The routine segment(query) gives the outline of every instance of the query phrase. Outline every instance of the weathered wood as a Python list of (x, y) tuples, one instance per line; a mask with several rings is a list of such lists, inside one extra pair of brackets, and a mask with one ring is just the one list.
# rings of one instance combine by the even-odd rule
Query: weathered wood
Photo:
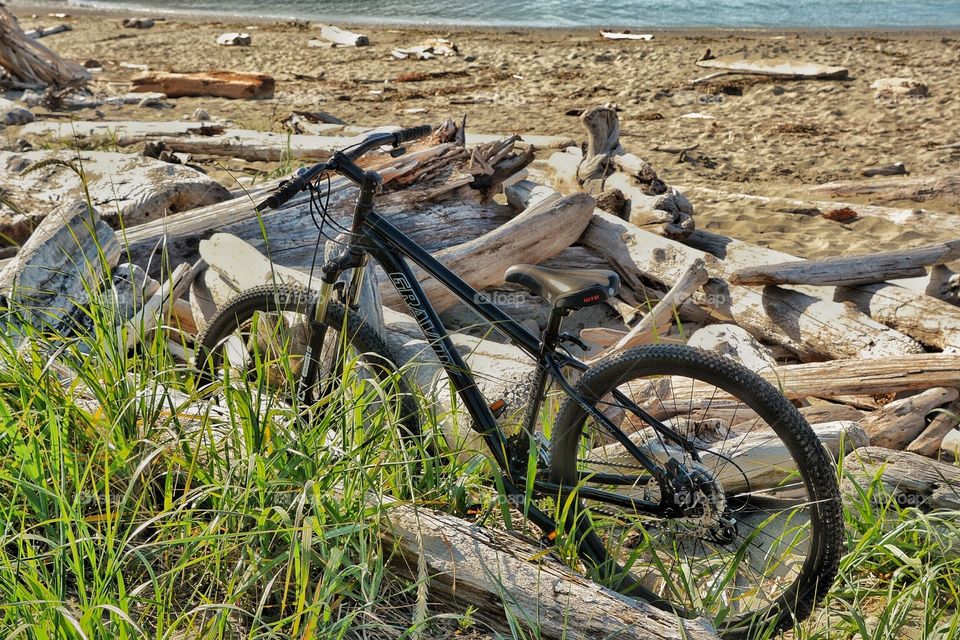
[[(780, 345), (805, 358), (819, 359), (837, 357), (868, 357), (872, 354), (920, 353), (922, 348), (904, 336), (843, 305), (791, 290), (769, 287), (763, 290), (729, 284), (720, 278), (715, 277), (692, 299), (715, 319), (735, 322), (766, 342)], [(645, 277), (671, 287), (685, 272), (692, 260), (705, 257), (706, 253), (648, 232), (605, 212), (595, 210), (593, 218), (580, 242), (618, 270), (625, 285), (635, 291), (645, 291)], [(506, 191), (515, 202), (538, 201), (551, 197), (547, 188), (536, 189), (535, 183), (523, 180)], [(703, 237), (710, 240), (721, 239), (709, 252), (719, 257), (724, 257), (724, 247), (732, 241), (721, 236), (694, 232), (691, 237)], [(721, 274), (729, 268), (721, 262), (713, 263), (710, 270)]]
[(900, 175), (906, 175), (909, 173), (906, 168), (905, 164), (902, 162), (897, 162), (893, 164), (866, 168), (861, 171), (861, 175), (865, 177)]
[(332, 25), (319, 25), (321, 38), (339, 46), (354, 46), (352, 47), (366, 46), (370, 44), (369, 38), (365, 35), (351, 32)]
[(584, 111), (580, 117), (589, 139), (584, 153), (574, 147), (552, 155), (547, 162), (556, 186), (566, 189), (584, 190), (595, 195), (608, 190), (619, 190), (627, 202), (628, 217), (633, 223), (670, 237), (683, 237), (694, 229), (693, 207), (683, 194), (660, 181), (652, 167), (648, 163), (633, 155), (625, 153), (619, 142), (619, 122), (615, 107), (604, 105)]
[[(100, 217), (113, 227), (132, 226), (180, 212), (228, 200), (231, 195), (222, 185), (195, 169), (135, 155), (109, 152), (75, 152), (35, 151), (20, 153), (0, 151), (0, 189), (6, 193), (6, 198), (27, 214), (34, 224), (65, 201), (88, 196), (96, 207), (106, 212)], [(23, 242), (30, 231), (0, 224), (0, 234), (14, 242)], [(76, 174), (82, 172), (84, 181)]]
[[(779, 436), (771, 429), (748, 422), (749, 427), (740, 432), (734, 426), (717, 434), (698, 432), (693, 438), (704, 465), (717, 471), (714, 477), (728, 494), (772, 488), (782, 484), (797, 472), (796, 465)], [(836, 459), (842, 458), (845, 452), (867, 444), (867, 438), (855, 422), (839, 422), (811, 425), (823, 447)], [(583, 457), (594, 462), (590, 465), (590, 472), (623, 473), (623, 465), (632, 465), (637, 462), (620, 443), (610, 443), (593, 449)], [(648, 428), (630, 434), (629, 438), (650, 456), (663, 460), (672, 455), (683, 455), (676, 446), (667, 445)], [(672, 426), (682, 429), (690, 427), (680, 424)]]
[(960, 401), (955, 400), (949, 404), (933, 411), (933, 416), (926, 428), (906, 447), (906, 451), (932, 457), (936, 456), (946, 434), (960, 425)]
[(30, 38), (37, 39), (61, 33), (67, 32), (72, 30), (72, 26), (67, 24), (61, 24), (53, 27), (39, 27), (25, 31), (24, 35)]
[(794, 79), (846, 79), (849, 71), (843, 67), (831, 66), (808, 62), (803, 62), (782, 58), (748, 58), (742, 55), (736, 55), (716, 57), (708, 60), (701, 60), (696, 63), (699, 67), (721, 70), (740, 74), (773, 76)]
[(225, 127), (224, 123), (213, 122), (160, 121), (156, 122), (126, 121), (57, 121), (41, 120), (25, 126), (20, 130), (20, 136), (31, 137), (36, 136), (61, 141), (71, 141), (87, 138), (115, 141), (120, 145), (142, 143), (145, 139), (166, 136), (184, 136), (188, 135), (209, 136), (222, 133)]
[(859, 197), (868, 199), (873, 203), (889, 203), (901, 201), (908, 201), (922, 202), (937, 199), (952, 205), (960, 204), (960, 173), (949, 173), (932, 176), (908, 176), (859, 180), (838, 181), (810, 187), (810, 191), (815, 195), (839, 198)]
[[(435, 257), (453, 271), (460, 274), (477, 290), (502, 283), (505, 270), (513, 264), (524, 262), (536, 264), (570, 246), (580, 235), (589, 222), (595, 203), (593, 198), (585, 194), (575, 194), (549, 205), (535, 205), (487, 234), (464, 243), (438, 252)], [(455, 303), (457, 298), (433, 278), (418, 273), (421, 285), (436, 309), (441, 312)], [(385, 305), (400, 309), (404, 302), (395, 291), (383, 296)]]
[(0, 293), (6, 300), (6, 305), (16, 315), (8, 320), (12, 325), (8, 329), (19, 330), (26, 324), (40, 330), (48, 330), (64, 335), (70, 335), (78, 323), (77, 308), (89, 303), (97, 292), (103, 275), (117, 265), (122, 250), (114, 232), (85, 201), (75, 200), (57, 209), (45, 218), (19, 252), (0, 272)]
[[(921, 355), (853, 360), (842, 360), (779, 366), (772, 370), (767, 367), (756, 372), (773, 385), (789, 399), (819, 398), (847, 402), (851, 396), (867, 398), (873, 396), (885, 399), (896, 393), (921, 391), (936, 387), (949, 387), (957, 383), (956, 371), (960, 363), (960, 356), (949, 354), (925, 354)], [(650, 411), (663, 411), (665, 407), (674, 406), (686, 411), (694, 403), (718, 400), (716, 386), (708, 384), (691, 384), (689, 379), (663, 378), (655, 384), (640, 385), (632, 391), (638, 403), (640, 397), (649, 397), (654, 403), (644, 408)], [(873, 409), (881, 405), (863, 402), (862, 406)]]
[[(865, 357), (922, 352), (920, 346), (902, 334), (882, 325), (848, 306), (795, 291), (773, 287), (762, 290), (730, 284), (714, 276), (692, 300), (708, 310), (715, 318), (734, 322), (762, 340), (782, 346), (807, 359)], [(624, 280), (636, 286), (642, 286), (641, 277), (651, 278), (669, 286), (678, 280), (692, 260), (705, 257), (703, 252), (648, 232), (608, 214), (595, 214), (580, 242), (615, 264)], [(721, 260), (714, 267), (721, 272), (728, 268)]]
[(753, 285), (792, 284), (843, 286), (876, 283), (895, 278), (906, 278), (926, 276), (926, 267), (942, 264), (960, 258), (960, 240), (951, 240), (922, 247), (862, 255), (833, 257), (816, 260), (801, 260), (743, 268), (731, 274), (729, 281), (733, 284)]
[[(877, 476), (897, 505), (904, 508), (919, 507), (926, 511), (938, 509), (960, 510), (960, 468), (912, 453), (889, 450), (881, 447), (870, 446), (858, 449), (849, 454), (844, 461), (845, 484), (854, 482), (865, 490)], [(876, 500), (883, 500), (885, 496), (875, 496)]]
[(133, 92), (162, 92), (172, 98), (206, 96), (236, 99), (263, 98), (272, 97), (275, 87), (275, 80), (269, 75), (258, 73), (246, 73), (226, 71), (211, 71), (194, 73), (148, 72), (132, 77)]
[(761, 344), (745, 330), (735, 325), (727, 324), (713, 324), (699, 329), (691, 334), (687, 344), (694, 347), (717, 353), (729, 358), (755, 372), (774, 370), (777, 364), (770, 349)]
[(860, 425), (868, 435), (872, 445), (893, 449), (902, 449), (914, 440), (926, 427), (925, 417), (933, 410), (956, 400), (958, 396), (957, 388), (935, 387), (910, 397), (892, 401), (862, 419)]
[(705, 261), (700, 258), (692, 262), (686, 272), (646, 316), (625, 335), (592, 359), (594, 361), (621, 353), (634, 346), (654, 342), (656, 337), (667, 332), (674, 320), (678, 309), (694, 292), (705, 284), (709, 279)]
[[(960, 313), (955, 306), (929, 296), (919, 295), (907, 289), (888, 284), (867, 284), (838, 288), (834, 290), (821, 287), (798, 287), (796, 292), (841, 303), (853, 302), (856, 309), (874, 320), (935, 348), (957, 348), (960, 344)], [(798, 261), (794, 256), (698, 229), (685, 239), (685, 243), (721, 258), (728, 269), (742, 269), (765, 263)], [(771, 289), (763, 289), (764, 295)]]
[(124, 342), (127, 349), (131, 349), (138, 343), (143, 342), (146, 335), (156, 327), (161, 317), (169, 314), (173, 301), (178, 297), (175, 290), (189, 288), (190, 284), (197, 273), (188, 263), (182, 263), (175, 268), (168, 278), (163, 281), (159, 289), (130, 320), (126, 322), (120, 332), (120, 339)]
[(636, 34), (628, 32), (614, 32), (601, 30), (600, 33), (601, 37), (612, 40), (634, 40), (649, 41), (654, 39), (654, 34)]
[(683, 620), (640, 601), (622, 596), (573, 573), (524, 536), (470, 524), (448, 515), (394, 502), (385, 509), (386, 543), (393, 542), (398, 552), (391, 562), (400, 575), (413, 580), (422, 579), (421, 567), (430, 575), (426, 585), (431, 609), (461, 612), (469, 607), (474, 619), (496, 631), (511, 634), (517, 631), (510, 623), (515, 620), (521, 627), (535, 629), (538, 637), (554, 640), (593, 640), (597, 638), (715, 640), (716, 636), (710, 625), (702, 619)]
[(46, 85), (64, 86), (84, 83), (90, 76), (86, 69), (76, 63), (65, 61), (52, 51), (37, 41), (25, 35), (19, 26), (15, 17), (6, 9), (0, 6), (0, 67), (4, 68), (14, 79), (24, 83)]

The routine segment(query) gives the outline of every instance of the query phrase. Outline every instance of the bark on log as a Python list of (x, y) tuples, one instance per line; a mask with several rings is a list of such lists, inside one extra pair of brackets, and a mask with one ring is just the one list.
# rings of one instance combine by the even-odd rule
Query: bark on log
[[(536, 264), (570, 246), (581, 234), (589, 222), (595, 203), (593, 198), (585, 194), (575, 194), (550, 205), (535, 205), (487, 234), (464, 243), (438, 252), (435, 257), (453, 271), (460, 274), (477, 290), (502, 283), (505, 270), (514, 264), (525, 262)], [(441, 312), (456, 303), (457, 298), (434, 279), (417, 274), (421, 285), (436, 309)], [(384, 304), (396, 309), (403, 308), (403, 301), (394, 290), (384, 296)]]
[(888, 450), (880, 447), (871, 446), (858, 449), (847, 456), (844, 461), (845, 483), (853, 481), (865, 489), (874, 478), (878, 476), (897, 504), (902, 507), (918, 507), (925, 511), (944, 509), (954, 511), (960, 509), (960, 469), (952, 465), (943, 463), (912, 453)]
[(855, 197), (869, 198), (873, 203), (889, 203), (908, 200), (918, 202), (933, 200), (941, 200), (950, 205), (960, 204), (960, 172), (933, 176), (917, 176), (897, 177), (862, 180), (838, 181), (810, 187), (812, 193), (823, 196), (844, 198)]
[(193, 73), (149, 72), (138, 75), (132, 79), (134, 92), (161, 92), (171, 98), (208, 96), (235, 99), (262, 98), (272, 97), (275, 89), (275, 80), (269, 75), (258, 73), (245, 73), (225, 71), (212, 71)]
[(62, 59), (52, 51), (37, 41), (26, 36), (20, 28), (15, 17), (6, 9), (0, 6), (0, 64), (14, 79), (23, 83), (60, 86), (80, 84), (89, 79), (89, 74), (86, 69), (79, 65)]
[(896, 278), (922, 277), (927, 274), (926, 268), (948, 262), (960, 258), (960, 239), (916, 248), (853, 256), (840, 256), (816, 260), (801, 260), (749, 267), (739, 269), (730, 276), (729, 281), (733, 284), (751, 285), (794, 284), (838, 286), (848, 286), (877, 283)]
[(932, 419), (925, 429), (905, 449), (910, 452), (932, 457), (936, 456), (943, 440), (947, 433), (956, 428), (960, 422), (960, 401), (955, 400), (949, 404), (935, 411)]
[(872, 445), (893, 449), (903, 449), (915, 439), (926, 427), (925, 416), (935, 409), (956, 400), (958, 396), (957, 388), (938, 387), (929, 389), (914, 396), (893, 401), (860, 420), (860, 425), (867, 434)]
[[(833, 289), (810, 287), (796, 287), (802, 295), (814, 296), (842, 303), (853, 302), (857, 310), (878, 322), (884, 324), (929, 346), (941, 349), (960, 347), (960, 312), (955, 306), (929, 296), (919, 295), (904, 288), (889, 284), (869, 284)], [(743, 242), (706, 231), (696, 231), (684, 240), (689, 245), (708, 252), (722, 259), (729, 269), (742, 269), (765, 263), (798, 261), (794, 256)]]
[(431, 608), (461, 612), (471, 606), (474, 610), (472, 616), (498, 632), (515, 633), (510, 621), (535, 630), (535, 635), (550, 640), (610, 638), (715, 640), (717, 636), (705, 620), (682, 620), (649, 605), (620, 595), (577, 575), (544, 553), (540, 546), (517, 534), (480, 527), (440, 513), (394, 503), (386, 509), (387, 540), (395, 543), (399, 552), (392, 565), (402, 576), (414, 580), (420, 577), (421, 561), (431, 576), (427, 584)]

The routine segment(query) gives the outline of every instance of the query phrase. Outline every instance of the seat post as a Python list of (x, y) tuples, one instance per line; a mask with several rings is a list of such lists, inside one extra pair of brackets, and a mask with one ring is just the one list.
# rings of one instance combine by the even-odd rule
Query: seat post
[(541, 337), (542, 347), (542, 353), (552, 350), (556, 343), (556, 339), (559, 334), (562, 320), (570, 311), (553, 306), (546, 326)]

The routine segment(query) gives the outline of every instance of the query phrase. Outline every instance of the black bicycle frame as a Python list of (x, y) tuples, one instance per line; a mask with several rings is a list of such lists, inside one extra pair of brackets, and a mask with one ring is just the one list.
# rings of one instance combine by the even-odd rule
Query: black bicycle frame
[[(503, 474), (503, 483), (508, 496), (524, 495), (514, 476), (510, 465), (510, 446), (491, 409), (459, 352), (455, 348), (445, 327), (404, 257), (425, 271), (532, 358), (542, 370), (529, 400), (532, 407), (540, 407), (544, 394), (543, 373), (548, 375), (617, 441), (659, 482), (666, 494), (678, 480), (676, 473), (650, 458), (600, 411), (578, 394), (562, 375), (565, 367), (583, 371), (588, 368), (586, 364), (553, 345), (546, 344), (437, 260), (402, 232), (373, 210), (373, 193), (380, 183), (375, 173), (358, 170), (354, 165), (343, 172), (361, 187), (350, 242), (341, 257), (340, 267), (355, 268), (362, 263), (359, 257), (365, 251), (382, 267), (417, 322), (473, 420), (474, 429), (480, 433)], [(584, 496), (648, 513), (663, 513), (666, 500), (658, 503), (635, 499), (593, 488), (582, 487), (577, 490)], [(692, 448), (679, 434), (643, 410), (622, 393), (615, 391), (614, 397), (660, 433), (697, 457)], [(548, 532), (556, 529), (552, 519), (534, 506), (528, 504), (525, 509), (533, 522)], [(558, 485), (541, 479), (534, 479), (534, 488), (540, 491), (554, 491), (563, 489)], [(522, 426), (521, 435), (526, 438), (534, 431), (536, 411), (528, 411), (529, 423)], [(605, 474), (589, 474), (595, 479), (602, 479)], [(651, 477), (637, 477), (637, 485)], [(548, 462), (541, 451), (540, 464)]]

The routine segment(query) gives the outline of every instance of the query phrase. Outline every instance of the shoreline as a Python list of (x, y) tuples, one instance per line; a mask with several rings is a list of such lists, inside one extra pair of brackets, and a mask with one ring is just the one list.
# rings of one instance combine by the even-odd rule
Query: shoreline
[(888, 35), (897, 37), (910, 36), (923, 37), (960, 36), (960, 24), (953, 26), (909, 26), (819, 27), (791, 26), (787, 27), (702, 25), (680, 26), (658, 26), (626, 25), (613, 23), (598, 25), (555, 26), (518, 23), (451, 22), (422, 20), (418, 22), (368, 17), (298, 17), (290, 15), (262, 15), (238, 13), (223, 14), (212, 11), (177, 9), (80, 6), (57, 0), (4, 3), (17, 13), (37, 13), (40, 19), (45, 12), (61, 12), (87, 17), (128, 17), (132, 14), (171, 19), (184, 22), (209, 23), (214, 22), (226, 25), (251, 24), (259, 25), (298, 21), (309, 23), (333, 22), (348, 27), (385, 28), (419, 31), (435, 29), (448, 29), (460, 31), (494, 32), (506, 29), (533, 32), (581, 35), (587, 33), (595, 34), (602, 30), (618, 30), (637, 33), (648, 33), (672, 36), (750, 35), (763, 36), (821, 36), (864, 37)]

